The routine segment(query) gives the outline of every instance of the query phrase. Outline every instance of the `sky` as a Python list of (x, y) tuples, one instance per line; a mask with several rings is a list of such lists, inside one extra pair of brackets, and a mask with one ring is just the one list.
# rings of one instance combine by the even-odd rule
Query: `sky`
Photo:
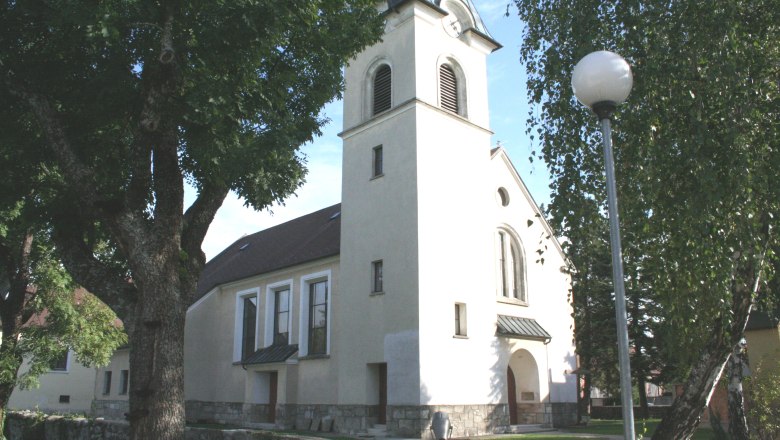
[[(504, 47), (488, 56), (488, 81), (490, 116), (490, 127), (493, 132), (492, 145), (500, 144), (507, 152), (537, 204), (547, 204), (549, 200), (549, 175), (544, 164), (538, 161), (529, 162), (533, 144), (526, 133), (529, 106), (526, 91), (524, 67), (518, 59), (522, 35), (522, 24), (511, 6), (510, 17), (505, 16), (509, 0), (472, 0), (475, 5), (489, 32)], [(340, 202), (341, 198), (341, 181), (342, 141), (337, 135), (342, 129), (342, 101), (335, 101), (325, 107), (322, 114), (331, 120), (324, 128), (322, 136), (301, 148), (301, 152), (306, 156), (308, 172), (305, 184), (282, 206), (275, 206), (259, 212), (244, 206), (244, 202), (233, 193), (229, 194), (210, 227), (203, 244), (203, 250), (209, 260), (241, 237), (293, 219)], [(191, 204), (195, 197), (194, 189), (188, 188), (185, 198), (185, 206)]]

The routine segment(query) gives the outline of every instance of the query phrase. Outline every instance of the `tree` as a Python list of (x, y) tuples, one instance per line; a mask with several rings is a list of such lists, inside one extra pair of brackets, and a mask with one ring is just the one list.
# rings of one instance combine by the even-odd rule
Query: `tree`
[[(116, 315), (102, 303), (82, 290), (78, 290), (63, 268), (52, 244), (51, 227), (45, 220), (44, 207), (59, 179), (58, 175), (38, 166), (35, 159), (44, 153), (19, 109), (13, 105), (5, 105), (0, 111), (0, 131), (7, 133), (2, 142), (15, 148), (3, 148), (0, 157), (0, 186), (3, 190), (0, 194), (0, 304), (0, 319), (2, 323), (2, 341), (0, 345), (0, 439), (2, 435), (6, 408), (12, 393), (17, 386), (28, 387), (37, 385), (37, 377), (49, 370), (52, 363), (72, 350), (81, 364), (89, 366), (107, 364), (113, 351), (126, 341), (126, 336), (120, 325), (116, 325)], [(18, 375), (23, 361), (27, 363), (24, 374)]]
[[(341, 93), (343, 63), (380, 37), (383, 22), (372, 0), (284, 2), (265, 0), (214, 2), (147, 1), (63, 2), (41, 0), (32, 2), (5, 2), (0, 9), (0, 67), (2, 99), (20, 108), (47, 152), (36, 161), (62, 178), (46, 210), (61, 259), (74, 279), (110, 306), (124, 322), (130, 339), (130, 434), (133, 439), (182, 439), (184, 434), (183, 355), (184, 318), (206, 257), (200, 247), (210, 223), (228, 192), (232, 190), (258, 210), (289, 196), (301, 184), (306, 168), (297, 148), (317, 135), (325, 120), (318, 115), (322, 106)], [(198, 190), (197, 200), (185, 209), (183, 195), (185, 179)], [(11, 149), (15, 146), (3, 139), (2, 149)]]
[(570, 86), (571, 72), (577, 61), (593, 50), (607, 49), (622, 54), (634, 68), (635, 86), (629, 99), (615, 117), (616, 170), (622, 234), (627, 238), (627, 253), (639, 252), (625, 263), (628, 283), (635, 276), (642, 280), (642, 296), (652, 295), (655, 337), (664, 364), (676, 370), (675, 376), (687, 377), (684, 390), (654, 434), (654, 438), (689, 438), (734, 347), (740, 340), (755, 297), (769, 278), (778, 238), (774, 230), (780, 211), (777, 178), (780, 174), (778, 71), (780, 58), (777, 0), (695, 2), (625, 1), (607, 3), (588, 0), (570, 2), (517, 0), (519, 14), (526, 26), (520, 56), (527, 68), (529, 96), (533, 104), (529, 119), (531, 128), (538, 130), (540, 153), (554, 179), (550, 216), (567, 238), (580, 223), (573, 217), (574, 207), (585, 196), (604, 201), (604, 182), (595, 117), (576, 103)]
[[(79, 362), (87, 366), (107, 365), (114, 350), (126, 342), (126, 335), (116, 320), (116, 315), (104, 304), (82, 290), (76, 291), (73, 284), (46, 243), (40, 240), (42, 234), (27, 233), (14, 237), (14, 226), (3, 220), (0, 225), (0, 285), (3, 294), (0, 298), (0, 317), (3, 331), (0, 346), (0, 438), (4, 438), (3, 431), (6, 409), (11, 395), (16, 387), (28, 388), (37, 386), (37, 377), (51, 369), (51, 365), (72, 350)], [(23, 374), (19, 375), (20, 368), (26, 360), (27, 366)], [(4, 220), (14, 216), (5, 215)]]

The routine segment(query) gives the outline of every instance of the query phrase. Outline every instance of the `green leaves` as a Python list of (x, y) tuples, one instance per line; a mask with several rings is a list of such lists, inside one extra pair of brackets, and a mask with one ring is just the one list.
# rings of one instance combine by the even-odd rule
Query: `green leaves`
[[(552, 201), (547, 213), (558, 230), (572, 242), (566, 251), (578, 271), (574, 278), (575, 313), (599, 294), (588, 278), (609, 249), (594, 243), (606, 239), (605, 229), (596, 229), (606, 216), (603, 168), (596, 118), (573, 100), (570, 84), (572, 67), (589, 51), (611, 49), (628, 59), (635, 77), (634, 89), (615, 117), (613, 138), (627, 283), (636, 285), (628, 307), (642, 307), (631, 324), (643, 327), (632, 335), (634, 345), (645, 334), (654, 336), (663, 364), (678, 376), (697, 353), (679, 347), (697, 347), (712, 330), (714, 320), (730, 320), (734, 285), (755, 282), (761, 253), (778, 245), (778, 234), (767, 233), (769, 227), (776, 228), (780, 205), (780, 96), (777, 67), (780, 63), (780, 4), (775, 0), (695, 2), (623, 1), (606, 3), (589, 0), (568, 1), (517, 1), (518, 14), (526, 25), (520, 56), (527, 69), (530, 110), (528, 131), (539, 141), (537, 148), (553, 176)], [(586, 318), (583, 312), (578, 315), (577, 327), (581, 329)], [(758, 282), (765, 289), (766, 276)], [(607, 283), (608, 272), (600, 274)]]

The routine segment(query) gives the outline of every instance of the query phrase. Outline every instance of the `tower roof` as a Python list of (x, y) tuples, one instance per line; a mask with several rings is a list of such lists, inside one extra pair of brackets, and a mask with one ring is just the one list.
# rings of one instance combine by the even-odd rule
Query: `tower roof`
[[(459, 1), (468, 11), (474, 23), (474, 30), (488, 37), (492, 40), (494, 39), (487, 29), (476, 8), (471, 0), (450, 0), (453, 1)], [(397, 8), (403, 4), (413, 0), (387, 0), (388, 9), (392, 10)], [(418, 0), (432, 5), (441, 10), (442, 12), (447, 13), (441, 6), (442, 0)]]

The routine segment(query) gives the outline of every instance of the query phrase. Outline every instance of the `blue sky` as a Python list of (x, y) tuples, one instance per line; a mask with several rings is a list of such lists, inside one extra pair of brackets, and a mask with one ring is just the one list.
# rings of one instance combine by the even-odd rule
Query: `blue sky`
[[(499, 142), (505, 148), (537, 203), (544, 204), (549, 203), (549, 177), (544, 164), (538, 161), (529, 162), (532, 144), (525, 132), (529, 106), (526, 94), (524, 67), (519, 63), (519, 51), (522, 33), (522, 24), (511, 6), (510, 17), (505, 16), (509, 0), (472, 0), (490, 33), (504, 47), (488, 56), (488, 80), (491, 130), (495, 133), (491, 141), (494, 146)], [(306, 155), (309, 170), (307, 181), (285, 205), (258, 212), (243, 206), (243, 201), (230, 194), (214, 220), (203, 243), (203, 249), (208, 259), (212, 258), (233, 242), (244, 235), (253, 233), (340, 202), (341, 182), (341, 140), (337, 135), (342, 129), (342, 101), (337, 101), (326, 106), (322, 113), (332, 121), (324, 128), (322, 136), (302, 148), (302, 153)], [(194, 194), (188, 190), (186, 203), (193, 200)]]

